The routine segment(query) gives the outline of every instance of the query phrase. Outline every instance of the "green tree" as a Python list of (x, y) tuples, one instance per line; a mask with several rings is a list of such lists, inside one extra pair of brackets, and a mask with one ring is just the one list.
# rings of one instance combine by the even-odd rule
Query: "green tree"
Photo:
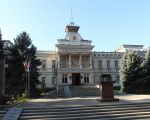
[(138, 54), (137, 52), (132, 51), (128, 51), (124, 53), (121, 59), (120, 64), (120, 72), (119, 70), (121, 85), (121, 91), (127, 93), (135, 93), (140, 84), (139, 78), (141, 74), (140, 75), (141, 67), (142, 59)]
[(16, 95), (24, 93), (26, 85), (25, 68), (24, 70), (23, 62), (26, 60), (27, 56), (30, 56), (31, 58), (30, 75), (31, 83), (31, 93), (35, 94), (36, 92), (37, 94), (37, 87), (40, 83), (39, 79), (38, 81), (39, 72), (38, 74), (38, 69), (37, 67), (41, 64), (40, 60), (36, 59), (36, 52), (37, 48), (33, 45), (30, 36), (25, 32), (21, 32), (14, 40), (14, 44), (12, 47), (8, 48), (9, 54), (7, 59), (8, 67), (6, 72), (6, 76), (7, 82), (6, 80), (7, 93), (11, 94), (12, 95)]
[(145, 58), (142, 65), (143, 70), (142, 74), (143, 74), (142, 80), (143, 78), (141, 86), (142, 92), (150, 92), (150, 48), (149, 48), (146, 53), (145, 56)]

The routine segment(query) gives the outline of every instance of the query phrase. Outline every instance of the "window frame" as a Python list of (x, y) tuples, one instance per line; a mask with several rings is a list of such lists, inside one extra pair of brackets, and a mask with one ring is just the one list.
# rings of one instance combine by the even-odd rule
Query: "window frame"
[(84, 76), (84, 83), (89, 83), (89, 79), (90, 77), (89, 73), (85, 73)]
[(68, 81), (67, 74), (64, 74), (62, 77), (62, 83), (67, 83)]

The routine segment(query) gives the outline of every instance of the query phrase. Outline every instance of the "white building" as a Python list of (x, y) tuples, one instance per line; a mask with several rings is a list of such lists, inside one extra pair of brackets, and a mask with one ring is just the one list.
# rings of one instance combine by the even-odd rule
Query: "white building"
[(140, 45), (123, 45), (115, 50), (114, 52), (93, 52), (92, 50), (94, 47), (89, 40), (84, 40), (78, 32), (79, 28), (79, 26), (75, 26), (74, 24), (69, 24), (71, 25), (67, 25), (65, 31), (66, 31), (66, 35), (64, 39), (58, 39), (58, 43), (56, 45), (57, 50), (55, 51), (38, 51), (37, 56), (37, 58), (41, 59), (42, 63), (40, 67), (40, 73), (39, 80), (46, 83), (46, 87), (52, 88), (50, 87), (54, 87), (57, 85), (79, 85), (96, 84), (100, 82), (102, 74), (110, 74), (114, 83), (114, 85), (119, 85), (119, 60), (121, 59), (122, 53), (130, 49), (134, 50), (138, 50), (142, 51), (144, 46)]

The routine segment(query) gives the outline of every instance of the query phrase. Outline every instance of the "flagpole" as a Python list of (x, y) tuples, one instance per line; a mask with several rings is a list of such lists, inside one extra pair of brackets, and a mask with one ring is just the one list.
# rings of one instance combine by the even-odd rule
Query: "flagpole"
[(26, 98), (30, 98), (30, 64), (31, 60), (29, 56), (27, 56), (25, 61), (24, 64), (25, 71), (26, 75), (26, 85), (25, 94)]
[(28, 75), (27, 71), (25, 71), (26, 77), (26, 84), (25, 95), (27, 99), (28, 97)]
[[(26, 98), (30, 98), (30, 70), (31, 58), (30, 54), (26, 51), (22, 52), (19, 48), (18, 51), (18, 52), (20, 55), (21, 56), (25, 58), (25, 61), (23, 62), (25, 73), (26, 82), (25, 85), (25, 96)], [(26, 56), (25, 54), (26, 52)]]
[(28, 71), (27, 73), (28, 77), (27, 75), (28, 85), (28, 98), (30, 98), (30, 71)]

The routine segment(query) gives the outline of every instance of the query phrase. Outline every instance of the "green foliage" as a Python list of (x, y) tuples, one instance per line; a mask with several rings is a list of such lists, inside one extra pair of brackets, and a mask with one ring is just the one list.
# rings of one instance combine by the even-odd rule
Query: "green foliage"
[(25, 70), (23, 64), (24, 61), (26, 60), (27, 56), (30, 56), (31, 58), (30, 75), (31, 85), (31, 95), (33, 92), (36, 93), (38, 92), (37, 87), (40, 83), (40, 82), (38, 79), (39, 75), (37, 66), (41, 65), (41, 64), (40, 60), (36, 59), (36, 52), (37, 48), (33, 45), (30, 36), (25, 32), (21, 32), (14, 40), (14, 44), (12, 47), (8, 48), (7, 48), (9, 52), (8, 56), (6, 57), (6, 61), (8, 65), (8, 67), (6, 70), (6, 92), (7, 94), (16, 96), (19, 94), (20, 96), (24, 93), (26, 85), (26, 81)]
[(15, 104), (24, 103), (30, 100), (28, 99), (24, 96), (18, 96), (15, 98), (11, 98), (11, 101), (9, 101), (9, 104)]
[(142, 71), (143, 70), (142, 74), (143, 76), (141, 87), (146, 91), (144, 92), (149, 92), (150, 94), (150, 48), (149, 48), (146, 53), (145, 56), (145, 58), (142, 64), (142, 69), (143, 67)]
[(140, 71), (141, 73), (141, 68), (142, 58), (140, 57), (139, 56), (137, 52), (129, 51), (128, 51), (124, 53), (121, 59), (120, 64), (120, 72), (119, 70), (120, 75), (121, 87), (121, 91), (127, 93), (135, 93), (137, 88), (140, 86), (140, 82), (142, 81), (139, 81), (139, 78), (141, 74)]
[(146, 74), (149, 74), (150, 72), (150, 48), (149, 48), (146, 53), (145, 56), (145, 58), (143, 62), (143, 66), (145, 69)]

